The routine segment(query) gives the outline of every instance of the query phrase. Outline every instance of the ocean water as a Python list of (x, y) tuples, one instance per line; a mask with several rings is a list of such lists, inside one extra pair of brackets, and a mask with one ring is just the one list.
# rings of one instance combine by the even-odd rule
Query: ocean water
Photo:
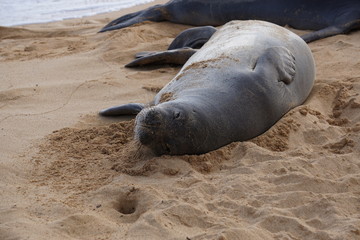
[(74, 18), (78, 18), (122, 9), (145, 3), (151, 2), (154, 0), (0, 0), (0, 26), (12, 26), (36, 23), (42, 23)]

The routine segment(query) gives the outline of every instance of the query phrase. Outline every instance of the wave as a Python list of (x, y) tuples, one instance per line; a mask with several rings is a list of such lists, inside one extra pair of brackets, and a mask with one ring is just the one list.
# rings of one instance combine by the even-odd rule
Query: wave
[(79, 18), (122, 9), (132, 7), (136, 5), (152, 2), (154, 0), (1, 0), (0, 17), (0, 26), (11, 26), (58, 21), (73, 18)]

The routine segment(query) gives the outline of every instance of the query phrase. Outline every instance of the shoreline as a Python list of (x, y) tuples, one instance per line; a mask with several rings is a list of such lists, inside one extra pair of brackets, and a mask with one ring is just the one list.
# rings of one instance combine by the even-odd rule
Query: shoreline
[[(15, 24), (17, 25), (1, 25), (0, 23), (0, 26), (5, 27), (11, 27), (22, 26), (38, 24), (47, 24), (47, 23), (63, 21), (68, 20), (78, 19), (95, 16), (101, 14), (105, 14), (118, 11), (122, 11), (128, 9), (142, 5), (144, 5), (151, 4), (155, 2), (154, 0), (149, 0), (152, 2), (144, 3), (137, 3), (136, 5), (124, 7), (125, 6), (118, 6), (113, 8), (113, 10), (109, 9), (105, 10), (105, 9), (101, 11), (96, 13), (92, 12), (84, 12), (82, 16), (73, 17), (64, 15), (65, 16), (61, 19), (55, 20), (37, 20), (40, 22), (36, 22), (36, 20), (34, 20), (34, 22)], [(78, 9), (70, 10), (59, 10), (62, 11), (69, 11), (74, 13), (74, 11), (81, 11), (81, 9), (76, 8)], [(88, 6), (82, 6), (85, 8), (91, 8)], [(40, 15), (37, 11), (36, 13), (32, 13)], [(16, 12), (12, 14), (17, 14), (17, 12)], [(23, 16), (19, 16), (17, 17), (21, 17)]]
[(69, 23), (94, 20), (110, 19), (114, 20), (115, 19), (126, 14), (142, 10), (151, 6), (158, 4), (163, 4), (169, 1), (166, 0), (154, 0), (153, 2), (136, 5), (132, 7), (122, 9), (118, 10), (101, 13), (96, 14), (94, 15), (81, 17), (79, 18), (71, 18), (58, 21), (53, 21), (41, 23), (35, 23), (25, 24), (13, 26), (9, 26), (9, 28), (14, 28), (19, 27), (23, 28), (30, 27), (35, 27), (38, 25), (58, 25), (55, 23), (59, 23), (63, 22), (64, 24)]

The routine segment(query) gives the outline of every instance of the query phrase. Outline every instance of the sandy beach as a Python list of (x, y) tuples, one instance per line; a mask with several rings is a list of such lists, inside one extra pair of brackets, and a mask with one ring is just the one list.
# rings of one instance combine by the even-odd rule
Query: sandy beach
[[(165, 50), (174, 37), (189, 26), (166, 22), (156, 23), (148, 22), (116, 31), (97, 33), (106, 23), (126, 13), (143, 9), (148, 6), (168, 1), (162, 0), (121, 11), (65, 21), (16, 27), (0, 27), (0, 239), (62, 240), (85, 239), (175, 239), (183, 240), (212, 239), (220, 240), (231, 239), (251, 240), (278, 239), (320, 239), (347, 240), (360, 239), (360, 31), (319, 40), (309, 44), (315, 59), (317, 68), (315, 85), (307, 101), (287, 114), (267, 132), (253, 140), (234, 143), (209, 153), (197, 156), (163, 156), (139, 155), (133, 141), (133, 119), (129, 117), (110, 119), (99, 117), (96, 112), (106, 107), (133, 102), (149, 102), (158, 91), (177, 74), (181, 67), (171, 66), (128, 69), (123, 66), (132, 60), (136, 52)], [(306, 32), (290, 29), (300, 35)]]

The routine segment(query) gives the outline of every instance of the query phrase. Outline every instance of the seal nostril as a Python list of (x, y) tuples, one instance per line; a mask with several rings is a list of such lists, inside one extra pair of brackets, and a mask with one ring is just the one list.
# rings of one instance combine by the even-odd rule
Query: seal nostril
[(144, 123), (147, 125), (157, 125), (161, 124), (161, 114), (157, 111), (153, 109), (150, 109), (146, 114), (144, 119)]

